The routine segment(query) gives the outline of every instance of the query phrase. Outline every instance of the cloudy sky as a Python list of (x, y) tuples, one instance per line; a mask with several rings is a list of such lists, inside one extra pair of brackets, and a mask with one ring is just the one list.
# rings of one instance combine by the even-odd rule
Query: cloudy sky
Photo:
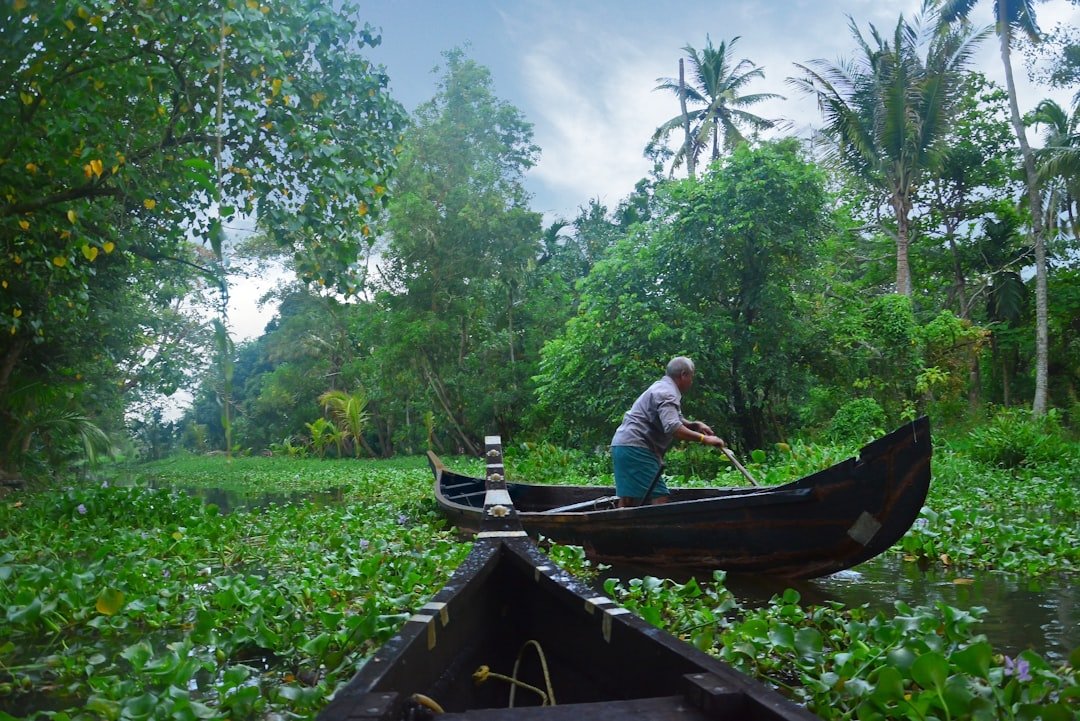
[[(533, 125), (542, 156), (526, 178), (536, 208), (549, 220), (557, 216), (570, 218), (593, 197), (613, 208), (650, 169), (641, 152), (655, 128), (680, 110), (675, 95), (653, 91), (658, 77), (678, 77), (678, 60), (687, 44), (702, 49), (709, 35), (714, 44), (739, 36), (734, 53), (762, 67), (766, 78), (751, 85), (747, 92), (773, 92), (787, 97), (756, 106), (759, 115), (791, 121), (790, 131), (805, 136), (821, 121), (814, 101), (786, 85), (785, 78), (799, 74), (793, 64), (820, 58), (833, 61), (852, 56), (856, 45), (849, 28), (849, 15), (866, 34), (868, 22), (889, 36), (901, 12), (911, 19), (918, 14), (920, 0), (682, 0), (678, 5), (637, 0), (358, 0), (361, 19), (382, 31), (383, 44), (366, 55), (387, 68), (393, 95), (411, 111), (434, 94), (437, 75), (431, 73), (445, 50), (462, 46), (470, 57), (491, 69), (497, 96), (515, 105)], [(255, 302), (266, 284), (249, 283), (233, 289), (232, 325), (242, 339), (259, 335), (274, 309), (257, 307)], [(1072, 92), (1050, 90), (1029, 84), (1021, 55), (1014, 56), (1014, 66), (1021, 93), (1021, 111), (1030, 110), (1041, 98), (1052, 97), (1067, 106)], [(1060, 23), (1080, 26), (1080, 7), (1064, 0), (1037, 3), (1038, 21), (1045, 31)], [(980, 45), (974, 65), (996, 81), (1004, 83), (997, 45), (993, 36)], [(991, 24), (991, 0), (981, 0), (974, 19), (980, 25)]]
[[(593, 196), (613, 207), (649, 169), (641, 152), (654, 128), (680, 111), (676, 96), (652, 90), (658, 77), (678, 77), (678, 60), (687, 44), (702, 49), (709, 35), (714, 44), (739, 36), (734, 53), (762, 67), (766, 78), (749, 86), (749, 92), (773, 92), (787, 98), (757, 105), (758, 115), (792, 120), (791, 131), (805, 136), (821, 120), (814, 101), (788, 86), (784, 79), (799, 73), (793, 64), (819, 58), (833, 61), (853, 55), (855, 44), (848, 25), (850, 15), (865, 33), (869, 22), (890, 36), (900, 14), (913, 19), (918, 13), (921, 0), (682, 0), (678, 5), (637, 0), (360, 0), (361, 19), (382, 30), (383, 44), (368, 56), (387, 67), (393, 93), (410, 111), (435, 93), (433, 70), (443, 50), (468, 44), (467, 54), (491, 70), (497, 95), (518, 107), (533, 125), (542, 157), (527, 179), (538, 211), (571, 216)], [(1080, 27), (1080, 7), (1063, 0), (1036, 4), (1040, 26), (1048, 30), (1061, 21)], [(1003, 85), (1004, 79), (996, 42), (993, 37), (980, 45), (975, 66)], [(1023, 82), (1022, 113), (1049, 93), (1028, 83), (1022, 56), (1014, 59), (1018, 82)], [(976, 23), (990, 25), (992, 2), (984, 0), (977, 5)], [(1058, 93), (1059, 102), (1068, 102), (1071, 93)]]

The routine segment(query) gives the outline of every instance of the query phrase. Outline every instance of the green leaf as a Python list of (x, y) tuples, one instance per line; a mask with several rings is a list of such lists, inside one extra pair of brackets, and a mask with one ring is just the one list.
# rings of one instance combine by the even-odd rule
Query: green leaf
[(939, 652), (928, 652), (917, 657), (911, 669), (913, 679), (924, 689), (934, 689), (940, 692), (944, 687), (948, 674), (948, 664), (946, 660)]
[(817, 629), (811, 628), (802, 628), (797, 633), (795, 639), (795, 646), (799, 652), (805, 657), (815, 657), (821, 654), (823, 647), (823, 638), (821, 633)]
[(23, 607), (13, 606), (7, 608), (7, 618), (10, 623), (18, 625), (33, 623), (40, 617), (42, 606), (40, 598), (35, 597), (30, 603)]
[(100, 592), (95, 605), (96, 610), (103, 615), (110, 616), (115, 615), (123, 607), (124, 601), (124, 593), (120, 590), (107, 587)]
[(903, 678), (899, 671), (895, 668), (886, 666), (882, 668), (878, 674), (874, 690), (871, 695), (873, 699), (881, 702), (898, 701), (904, 699), (904, 689)]
[(769, 630), (769, 639), (772, 644), (780, 648), (787, 649), (795, 648), (795, 633), (793, 628), (787, 624), (780, 624)]
[(988, 678), (993, 652), (989, 642), (979, 642), (951, 655), (950, 660), (957, 668), (972, 676), (983, 679)]
[(131, 663), (136, 671), (142, 671), (148, 661), (153, 655), (153, 650), (148, 641), (141, 641), (124, 649), (120, 655)]

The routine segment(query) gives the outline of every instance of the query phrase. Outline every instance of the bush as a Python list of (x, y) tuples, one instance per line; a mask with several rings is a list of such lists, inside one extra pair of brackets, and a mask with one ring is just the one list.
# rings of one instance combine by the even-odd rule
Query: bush
[(972, 457), (989, 464), (1005, 468), (1014, 468), (1054, 463), (1071, 454), (1072, 450), (1064, 435), (1055, 409), (1040, 417), (1035, 417), (1028, 409), (1004, 408), (997, 411), (987, 424), (972, 431), (970, 435)]
[(884, 411), (874, 398), (858, 398), (847, 402), (837, 410), (829, 424), (827, 435), (834, 443), (863, 443), (885, 434), (886, 416)]

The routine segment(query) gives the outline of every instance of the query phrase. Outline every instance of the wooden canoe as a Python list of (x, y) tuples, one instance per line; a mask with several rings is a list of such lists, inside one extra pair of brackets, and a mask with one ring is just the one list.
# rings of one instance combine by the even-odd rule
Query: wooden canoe
[[(925, 501), (930, 481), (932, 447), (929, 420), (924, 416), (863, 447), (857, 456), (795, 481), (780, 486), (672, 489), (669, 504), (615, 509), (612, 487), (545, 485), (512, 482), (506, 485), (526, 531), (533, 536), (541, 535), (562, 544), (583, 546), (589, 558), (618, 566), (678, 570), (722, 569), (732, 573), (766, 574), (791, 578), (813, 578), (844, 570), (877, 556), (898, 541), (914, 523)], [(480, 530), (485, 481), (448, 470), (434, 454), (429, 454), (435, 474), (435, 495), (442, 514), (464, 534)]]
[(527, 536), (505, 486), (499, 438), (487, 438), (490, 486), (481, 502), (482, 526), (471, 552), (444, 587), (362, 666), (358, 674), (339, 690), (317, 718), (321, 721), (399, 721), (434, 718), (485, 721), (570, 721), (596, 719), (800, 721), (819, 718), (768, 687), (648, 623), (576, 581), (539, 550)]

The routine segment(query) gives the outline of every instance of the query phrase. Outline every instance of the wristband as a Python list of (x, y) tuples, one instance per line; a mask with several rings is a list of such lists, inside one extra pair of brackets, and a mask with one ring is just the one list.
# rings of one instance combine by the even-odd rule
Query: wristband
[(704, 443), (705, 441), (706, 435), (702, 433), (699, 438), (699, 442)]

